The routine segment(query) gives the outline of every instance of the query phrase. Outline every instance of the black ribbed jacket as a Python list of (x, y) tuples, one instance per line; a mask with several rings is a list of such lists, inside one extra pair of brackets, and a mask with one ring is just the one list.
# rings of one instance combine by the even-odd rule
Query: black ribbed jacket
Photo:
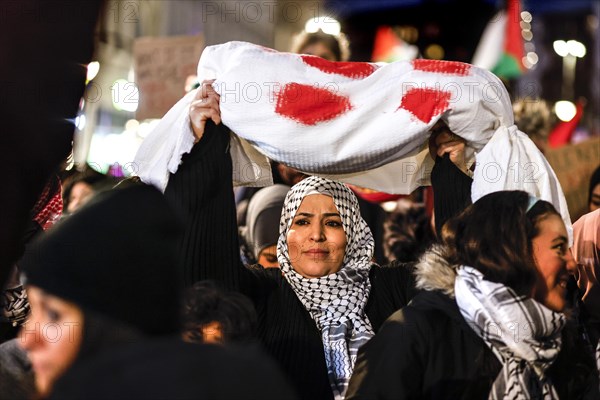
[[(188, 286), (199, 280), (210, 279), (221, 281), (228, 288), (242, 292), (254, 302), (258, 316), (258, 336), (267, 350), (279, 363), (282, 369), (289, 377), (302, 399), (312, 400), (333, 398), (328, 378), (321, 335), (315, 323), (278, 269), (245, 268), (240, 261), (236, 221), (236, 212), (232, 187), (232, 164), (229, 152), (229, 130), (225, 125), (216, 126), (208, 120), (203, 138), (183, 160), (177, 172), (171, 176), (165, 194), (175, 206), (183, 212), (186, 223), (184, 236), (181, 243), (182, 263), (179, 269), (182, 285)], [(366, 313), (376, 333), (387, 317), (408, 303), (415, 293), (414, 282), (410, 265), (392, 264), (385, 267), (373, 266), (370, 273), (371, 291), (366, 307)], [(445, 179), (448, 189), (463, 200), (469, 197), (471, 180), (465, 176), (455, 181)], [(235, 165), (241, 171), (249, 166)]]

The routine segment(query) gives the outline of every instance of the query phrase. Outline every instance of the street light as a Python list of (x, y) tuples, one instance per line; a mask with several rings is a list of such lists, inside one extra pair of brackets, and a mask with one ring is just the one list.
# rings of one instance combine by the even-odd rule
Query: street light
[(586, 48), (584, 44), (575, 40), (563, 41), (565, 40), (557, 40), (553, 42), (553, 47), (556, 53), (563, 58), (563, 74), (562, 97), (566, 99), (573, 99), (573, 94), (575, 78), (575, 70), (577, 58), (583, 58), (586, 54)]
[(560, 120), (566, 122), (571, 121), (575, 116), (577, 112), (577, 108), (576, 108), (575, 104), (569, 101), (562, 100), (555, 103), (555, 113)]
[(97, 61), (91, 61), (87, 66), (86, 83), (87, 83), (94, 79), (97, 75), (99, 71), (100, 67), (100, 63)]

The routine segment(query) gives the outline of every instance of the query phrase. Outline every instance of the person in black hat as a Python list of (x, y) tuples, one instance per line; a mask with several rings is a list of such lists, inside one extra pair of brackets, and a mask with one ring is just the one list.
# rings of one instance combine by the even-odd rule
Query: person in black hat
[[(108, 398), (101, 394), (111, 393), (109, 398), (167, 398), (169, 393), (178, 398), (197, 398), (209, 392), (212, 399), (247, 398), (266, 399), (295, 398), (287, 382), (260, 349), (241, 349), (238, 353), (220, 346), (214, 347), (183, 344), (180, 335), (180, 293), (175, 270), (178, 260), (176, 246), (181, 232), (179, 219), (160, 192), (150, 186), (139, 184), (99, 194), (77, 213), (34, 242), (22, 261), (32, 314), (20, 333), (19, 344), (27, 353), (34, 370), (36, 387), (41, 398)], [(226, 381), (237, 371), (239, 382), (254, 381), (252, 385), (227, 385)], [(269, 375), (269, 384), (265, 384), (258, 379), (265, 370)], [(200, 365), (210, 372), (199, 378)]]
[(31, 310), (31, 316), (20, 332), (19, 343), (27, 352), (35, 373), (36, 386), (42, 397), (50, 393), (56, 380), (68, 370), (107, 349), (147, 337), (176, 334), (179, 328), (178, 323), (179, 292), (173, 267), (177, 262), (176, 244), (180, 233), (178, 218), (157, 189), (144, 185), (100, 194), (77, 214), (59, 224), (32, 244), (22, 259), (21, 266), (25, 274)]

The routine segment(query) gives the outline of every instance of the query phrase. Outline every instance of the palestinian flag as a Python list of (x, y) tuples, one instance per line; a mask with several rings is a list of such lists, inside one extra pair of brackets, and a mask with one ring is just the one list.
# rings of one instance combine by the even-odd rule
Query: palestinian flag
[(374, 43), (374, 46), (371, 58), (372, 62), (383, 62), (406, 61), (415, 59), (418, 55), (418, 47), (407, 43), (403, 40), (395, 33), (393, 28), (389, 26), (380, 26), (377, 30)]
[(496, 75), (502, 78), (509, 79), (515, 78), (523, 74), (525, 69), (522, 60), (524, 53), (524, 47), (520, 24), (521, 20), (521, 8), (519, 0), (507, 0), (507, 9), (499, 12), (488, 24), (483, 33), (473, 58), (472, 64), (490, 70)]

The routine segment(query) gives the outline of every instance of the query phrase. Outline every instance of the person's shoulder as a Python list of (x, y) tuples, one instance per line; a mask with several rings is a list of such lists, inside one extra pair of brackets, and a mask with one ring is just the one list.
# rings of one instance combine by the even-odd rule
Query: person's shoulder
[(403, 272), (404, 273), (413, 273), (415, 268), (415, 262), (404, 262), (395, 260), (388, 263), (381, 265), (377, 264), (373, 264), (371, 268), (371, 273), (380, 274), (378, 273), (385, 274), (395, 274)]
[(422, 291), (415, 296), (408, 305), (393, 313), (385, 322), (381, 329), (405, 329), (406, 326), (422, 331), (435, 331), (438, 327), (446, 325), (448, 321), (452, 319), (452, 313), (448, 310), (454, 305), (453, 300), (443, 293), (434, 291)]
[[(117, 347), (82, 364), (78, 370), (66, 375), (59, 383), (53, 398), (146, 398), (150, 399), (169, 398), (195, 398), (203, 394), (216, 399), (224, 399), (247, 396), (251, 398), (266, 398), (277, 399), (281, 396), (290, 396), (294, 399), (294, 394), (287, 381), (273, 360), (260, 348), (252, 346), (223, 346), (186, 343), (177, 338), (147, 339), (134, 344)], [(232, 376), (239, 385), (227, 385)]]
[(379, 358), (389, 360), (393, 365), (405, 363), (408, 356), (414, 361), (423, 359), (425, 355), (434, 350), (441, 342), (439, 335), (443, 335), (443, 331), (447, 326), (448, 321), (440, 311), (434, 307), (424, 307), (410, 303), (410, 304), (398, 310), (385, 320), (378, 332), (369, 342), (364, 345), (362, 350), (367, 358)]
[(18, 345), (18, 339), (15, 338), (0, 344), (0, 365), (8, 369), (13, 369), (25, 371), (29, 371), (31, 367), (27, 354), (23, 348)]
[[(370, 271), (369, 276), (372, 285), (376, 287), (384, 287), (388, 290), (395, 290), (399, 289), (397, 285), (399, 281), (402, 285), (402, 287), (407, 287), (414, 288), (415, 284), (415, 262), (405, 262), (393, 261), (383, 265), (373, 264)], [(411, 290), (411, 298), (418, 292)]]
[(258, 281), (262, 284), (268, 286), (273, 286), (271, 287), (279, 286), (285, 282), (282, 272), (280, 268), (264, 268), (261, 264), (256, 264), (248, 265), (244, 268)]
[(249, 271), (256, 275), (265, 277), (265, 279), (269, 279), (280, 280), (283, 276), (280, 268), (269, 267), (265, 267), (258, 263), (252, 264), (245, 266)]

